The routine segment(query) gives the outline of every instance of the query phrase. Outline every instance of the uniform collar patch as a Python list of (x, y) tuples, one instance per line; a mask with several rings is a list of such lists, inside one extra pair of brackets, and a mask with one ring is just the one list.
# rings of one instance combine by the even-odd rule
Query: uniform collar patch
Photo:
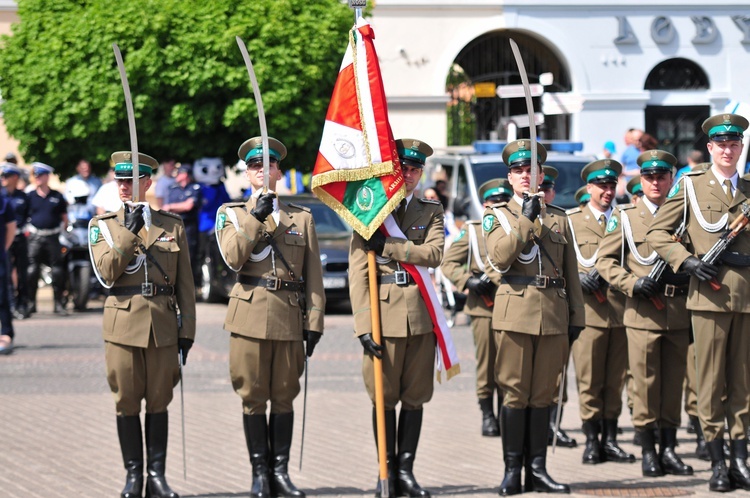
[(89, 239), (91, 244), (95, 244), (98, 240), (99, 234), (100, 234), (100, 230), (98, 226), (92, 226), (89, 232)]

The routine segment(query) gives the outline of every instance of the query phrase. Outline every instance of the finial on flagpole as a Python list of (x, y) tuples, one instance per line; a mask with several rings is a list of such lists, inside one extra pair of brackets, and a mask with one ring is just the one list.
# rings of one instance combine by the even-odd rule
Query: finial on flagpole
[(354, 9), (355, 15), (355, 24), (362, 15), (362, 9), (366, 7), (367, 3), (367, 0), (348, 0), (348, 4), (350, 8)]

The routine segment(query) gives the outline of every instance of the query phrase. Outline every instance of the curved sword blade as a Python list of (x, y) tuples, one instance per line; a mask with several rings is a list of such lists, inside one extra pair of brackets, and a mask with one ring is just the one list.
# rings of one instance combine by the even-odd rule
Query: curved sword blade
[(132, 201), (135, 203), (140, 202), (139, 185), (139, 163), (138, 146), (133, 105), (127, 76), (122, 56), (119, 48), (117, 44), (113, 42), (113, 48), (121, 79), (126, 105), (131, 147), (131, 161), (133, 165), (132, 174)]
[(261, 94), (250, 56), (243, 40), (238, 36), (236, 36), (236, 41), (242, 54), (248, 73), (252, 86), (255, 100), (258, 112), (258, 117), (261, 134), (263, 153), (262, 157), (263, 161), (263, 172), (264, 192), (268, 190), (269, 178), (269, 153), (268, 134), (263, 104)]
[[(529, 117), (531, 156), (531, 165), (537, 165), (537, 150), (536, 127), (534, 119), (534, 109), (527, 72), (517, 44), (512, 38), (509, 38), (510, 45), (517, 65), (522, 82), (525, 98), (527, 110)], [(538, 182), (539, 168), (531, 167), (530, 192), (534, 195), (538, 190)]]

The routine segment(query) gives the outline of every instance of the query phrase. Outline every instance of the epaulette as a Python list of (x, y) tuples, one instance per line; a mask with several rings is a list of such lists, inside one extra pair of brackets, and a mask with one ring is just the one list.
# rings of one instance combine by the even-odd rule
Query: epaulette
[(569, 215), (576, 214), (582, 212), (582, 211), (580, 207), (576, 207), (566, 210), (565, 209), (565, 214), (569, 216)]
[(309, 213), (311, 210), (310, 208), (305, 206), (294, 203), (286, 203), (288, 206), (296, 208), (304, 211)]
[(629, 203), (627, 204), (617, 205), (616, 208), (621, 211), (627, 210), (630, 209), (635, 208), (635, 205), (631, 203)]
[(509, 202), (505, 201), (500, 201), (502, 202), (495, 203), (489, 206), (489, 207), (493, 208), (497, 208), (507, 206)]
[(468, 220), (463, 223), (466, 225), (481, 225), (481, 220)]
[(115, 211), (111, 212), (104, 213), (100, 215), (95, 216), (92, 220), (98, 220), (112, 218), (116, 216), (118, 212)]
[(683, 176), (694, 176), (701, 175), (705, 173), (706, 173), (707, 169), (701, 169), (697, 170), (693, 170), (683, 173), (682, 177)]
[(553, 210), (551, 211), (556, 211), (560, 213), (565, 214), (566, 212), (567, 211), (563, 208), (562, 207), (551, 204), (547, 204), (546, 207), (548, 211)]
[(163, 210), (161, 210), (157, 211), (161, 214), (178, 219), (178, 220), (182, 220), (182, 218), (179, 214)]
[(442, 203), (438, 200), (429, 199), (423, 198), (419, 198), (418, 200), (423, 203), (427, 204), (442, 205)]

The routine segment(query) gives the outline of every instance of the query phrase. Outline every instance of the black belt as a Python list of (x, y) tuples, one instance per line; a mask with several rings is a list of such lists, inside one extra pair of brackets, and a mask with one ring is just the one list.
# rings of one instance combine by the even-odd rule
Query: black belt
[(282, 280), (282, 279), (275, 277), (263, 278), (244, 275), (238, 275), (237, 281), (242, 284), (257, 286), (265, 288), (270, 291), (282, 290), (295, 291), (304, 291), (304, 286), (303, 282)]
[(537, 275), (532, 277), (518, 276), (502, 276), (502, 283), (523, 285), (541, 288), (564, 288), (566, 284), (565, 278), (555, 278), (544, 275)]
[(687, 294), (689, 289), (689, 285), (676, 285), (666, 284), (664, 288), (664, 293), (663, 291), (664, 296), (668, 297), (672, 297), (683, 296)]
[(140, 286), (120, 286), (109, 289), (109, 294), (115, 296), (126, 296), (141, 295), (145, 297), (152, 297), (158, 295), (163, 295), (174, 296), (174, 286), (170, 285), (156, 285), (152, 283), (145, 283)]
[(725, 251), (721, 256), (721, 261), (725, 264), (732, 267), (746, 267), (750, 266), (750, 256), (742, 254), (735, 252)]
[(416, 283), (409, 273), (404, 270), (400, 270), (391, 274), (378, 276), (378, 284), (395, 284), (399, 286), (408, 286)]

